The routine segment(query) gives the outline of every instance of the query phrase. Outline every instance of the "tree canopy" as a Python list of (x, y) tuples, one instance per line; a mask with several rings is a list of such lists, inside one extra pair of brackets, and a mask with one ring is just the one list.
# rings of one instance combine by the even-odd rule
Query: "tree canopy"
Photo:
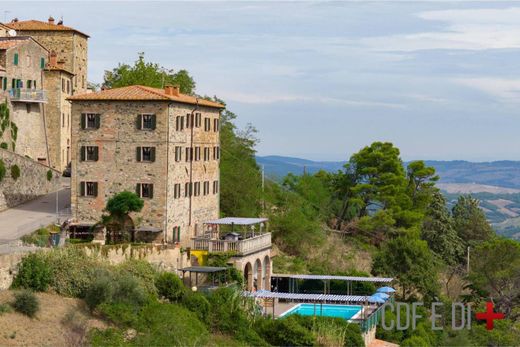
[(120, 63), (117, 67), (110, 71), (105, 71), (104, 78), (103, 87), (108, 88), (115, 88), (133, 85), (142, 85), (157, 88), (164, 88), (165, 85), (172, 85), (180, 87), (180, 92), (186, 94), (194, 94), (196, 83), (186, 70), (181, 70), (177, 71), (165, 68), (156, 63), (146, 62), (143, 51), (138, 54), (138, 58), (133, 65), (123, 64)]

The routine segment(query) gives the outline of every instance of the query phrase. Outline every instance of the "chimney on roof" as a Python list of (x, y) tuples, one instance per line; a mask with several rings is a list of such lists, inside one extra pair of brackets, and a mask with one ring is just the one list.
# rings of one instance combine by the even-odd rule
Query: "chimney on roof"
[(58, 21), (57, 25), (63, 25), (63, 17)]
[(55, 20), (51, 15), (48, 19), (48, 23), (50, 24), (54, 24)]
[(164, 92), (166, 95), (173, 96), (179, 96), (180, 93), (179, 86), (175, 86), (167, 85), (164, 88)]
[(57, 60), (57, 55), (55, 51), (53, 51), (50, 53), (49, 62), (49, 66), (52, 67), (56, 67), (58, 65)]

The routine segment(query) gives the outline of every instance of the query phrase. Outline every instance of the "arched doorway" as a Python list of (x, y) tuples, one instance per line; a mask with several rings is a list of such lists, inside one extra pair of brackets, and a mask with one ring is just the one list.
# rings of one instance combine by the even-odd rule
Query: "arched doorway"
[(253, 271), (251, 263), (247, 262), (244, 268), (244, 281), (246, 285), (246, 290), (248, 291), (252, 291), (253, 287)]
[(106, 237), (106, 244), (117, 244), (122, 243), (135, 242), (135, 226), (133, 221), (130, 216), (124, 216), (120, 218), (115, 218), (108, 221), (105, 224), (107, 230)]
[(270, 259), (268, 255), (267, 254), (264, 258), (263, 262), (263, 266), (264, 280), (263, 278), (264, 285), (264, 289), (271, 291), (271, 266)]
[(254, 286), (256, 290), (258, 290), (263, 289), (262, 276), (262, 263), (259, 258), (255, 261), (254, 270)]

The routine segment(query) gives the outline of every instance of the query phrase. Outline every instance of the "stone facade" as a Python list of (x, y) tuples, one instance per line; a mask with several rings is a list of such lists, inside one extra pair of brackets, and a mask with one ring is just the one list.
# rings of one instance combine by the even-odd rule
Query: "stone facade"
[(88, 36), (76, 30), (73, 30), (67, 27), (65, 28), (71, 30), (59, 30), (60, 24), (55, 23), (54, 19), (49, 18), (48, 25), (53, 26), (51, 30), (31, 30), (31, 25), (23, 25), (23, 22), (15, 23), (9, 23), (6, 25), (14, 27), (18, 34), (30, 36), (39, 42), (51, 52), (56, 52), (58, 56), (58, 62), (63, 62), (65, 69), (72, 72), (75, 75), (73, 81), (73, 94), (78, 93), (84, 93), (87, 89), (88, 48)]
[(12, 38), (0, 38), (0, 65), (5, 66), (5, 73), (1, 80), (3, 99), (7, 99), (10, 110), (10, 119), (17, 129), (15, 138), (9, 134), (9, 148), (22, 155), (27, 156), (42, 163), (47, 163), (48, 153), (43, 105), (45, 98), (43, 90), (43, 65), (48, 55), (48, 51), (30, 37), (14, 37)]
[[(0, 158), (4, 163), (6, 170), (6, 175), (0, 183), (0, 211), (10, 208), (31, 200), (39, 196), (50, 193), (59, 189), (60, 185), (59, 177), (61, 177), (60, 172), (55, 171), (44, 165), (38, 163), (28, 158), (4, 149), (0, 149)], [(20, 169), (20, 177), (16, 180), (11, 177), (11, 167), (16, 164)], [(50, 182), (47, 177), (49, 169), (53, 175)]]
[[(47, 22), (35, 21), (36, 20), (22, 21), (15, 20), (5, 24), (6, 28), (14, 29), (18, 36), (22, 35), (31, 37), (48, 50), (45, 56), (45, 71), (40, 84), (45, 90), (48, 100), (44, 107), (46, 135), (47, 142), (45, 146), (41, 146), (41, 143), (34, 143), (33, 148), (45, 148), (48, 152), (48, 164), (54, 168), (63, 171), (69, 163), (71, 158), (71, 138), (70, 133), (71, 107), (66, 98), (71, 95), (85, 93), (87, 89), (88, 45), (88, 36), (80, 31), (63, 25), (62, 21), (57, 22), (51, 17)], [(34, 152), (31, 157), (36, 159)]]
[[(80, 223), (94, 223), (99, 221), (107, 200), (115, 194), (125, 190), (135, 192), (138, 184), (153, 184), (153, 198), (143, 198), (145, 203), (142, 211), (131, 216), (136, 227), (156, 229), (162, 231), (156, 241), (169, 242), (178, 242), (187, 247), (190, 239), (201, 227), (203, 222), (210, 219), (218, 218), (219, 212), (219, 161), (218, 156), (213, 157), (213, 148), (217, 148), (219, 143), (219, 132), (214, 130), (214, 122), (219, 120), (220, 108), (199, 106), (195, 111), (195, 106), (183, 102), (130, 100), (126, 101), (108, 100), (76, 100), (72, 96), (72, 163), (71, 200), (73, 218)], [(82, 114), (99, 114), (99, 129), (81, 129)], [(155, 147), (155, 160), (151, 162), (140, 162), (137, 158), (137, 147)], [(138, 119), (143, 114), (155, 115), (155, 130), (140, 130), (137, 125)], [(81, 150), (87, 146), (98, 146), (98, 161), (81, 161)], [(184, 126), (182, 130), (177, 130), (178, 117), (186, 118), (193, 113), (199, 120), (193, 128)], [(81, 196), (82, 182), (97, 182), (97, 196)], [(190, 147), (194, 148), (194, 160), (185, 160)], [(205, 118), (211, 119), (211, 130), (205, 130)], [(204, 147), (209, 148), (210, 157), (204, 160)], [(192, 194), (188, 194), (191, 182)]]
[(46, 128), (49, 152), (49, 165), (58, 170), (63, 171), (70, 161), (71, 155), (71, 104), (67, 99), (71, 94), (72, 78), (72, 74), (66, 70), (56, 67), (47, 67), (44, 74), (44, 87), (46, 91), (48, 102), (45, 106)]

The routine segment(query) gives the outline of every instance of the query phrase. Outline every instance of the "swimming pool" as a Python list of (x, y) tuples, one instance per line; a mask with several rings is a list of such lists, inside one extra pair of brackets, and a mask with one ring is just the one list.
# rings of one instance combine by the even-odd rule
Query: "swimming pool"
[(280, 315), (280, 317), (296, 314), (307, 316), (315, 316), (337, 317), (347, 319), (352, 319), (361, 312), (363, 306), (353, 305), (346, 305), (324, 304), (323, 305), (317, 304), (313, 304), (303, 303), (295, 306)]

